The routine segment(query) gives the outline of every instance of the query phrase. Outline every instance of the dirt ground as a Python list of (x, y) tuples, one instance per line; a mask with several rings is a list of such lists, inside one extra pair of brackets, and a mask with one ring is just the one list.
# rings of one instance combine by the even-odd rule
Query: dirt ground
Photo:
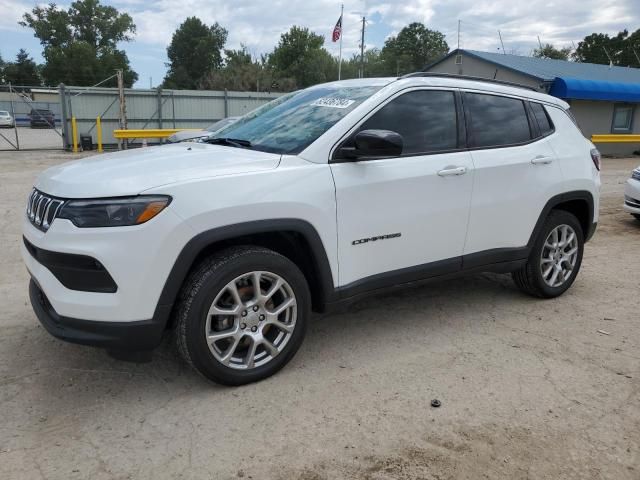
[[(582, 270), (574, 286), (560, 299), (540, 301), (518, 293), (508, 276), (483, 274), (436, 283), (399, 293), (363, 300), (339, 314), (317, 316), (298, 355), (282, 372), (264, 382), (240, 388), (225, 388), (207, 382), (180, 362), (169, 343), (161, 347), (148, 365), (115, 361), (100, 350), (63, 343), (49, 336), (39, 325), (27, 301), (27, 274), (19, 256), (20, 223), (26, 197), (37, 171), (71, 157), (63, 152), (0, 153), (0, 305), (0, 479), (286, 479), (311, 480), (334, 479), (640, 479), (640, 223), (621, 211), (623, 184), (640, 159), (605, 159), (600, 224), (594, 240), (586, 246)], [(440, 409), (429, 406), (434, 397), (442, 402)]]

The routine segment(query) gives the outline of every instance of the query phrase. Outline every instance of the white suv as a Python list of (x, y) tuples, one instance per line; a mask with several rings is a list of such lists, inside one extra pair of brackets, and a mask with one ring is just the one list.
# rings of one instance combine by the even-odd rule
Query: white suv
[(238, 120), (201, 143), (177, 144), (101, 155), (53, 167), (40, 175), (29, 198), (24, 221), (24, 260), (31, 275), (30, 298), (38, 318), (52, 335), (73, 342), (102, 346), (111, 351), (149, 351), (158, 345), (165, 330), (174, 331), (181, 354), (204, 376), (221, 383), (237, 385), (268, 377), (286, 364), (301, 345), (311, 313), (380, 289), (447, 275), (478, 271), (511, 272), (517, 286), (529, 294), (546, 298), (560, 295), (572, 285), (580, 268), (584, 244), (596, 230), (599, 196), (599, 154), (574, 124), (566, 103), (556, 98), (522, 88), (493, 81), (417, 73), (403, 78), (349, 80), (319, 85), (281, 97)]

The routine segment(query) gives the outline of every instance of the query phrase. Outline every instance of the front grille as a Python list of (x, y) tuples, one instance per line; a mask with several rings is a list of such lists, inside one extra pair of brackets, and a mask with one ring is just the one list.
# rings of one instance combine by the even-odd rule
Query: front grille
[(44, 194), (36, 189), (34, 189), (29, 197), (27, 205), (26, 214), (29, 219), (31, 224), (43, 231), (47, 231), (53, 221), (57, 216), (64, 202), (64, 200)]
[(640, 169), (634, 169), (632, 173), (632, 178), (640, 181)]

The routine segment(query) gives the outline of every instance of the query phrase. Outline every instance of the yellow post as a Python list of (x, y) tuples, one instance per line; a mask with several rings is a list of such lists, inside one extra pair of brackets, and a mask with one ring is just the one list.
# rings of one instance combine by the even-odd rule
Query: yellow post
[(75, 116), (73, 116), (72, 119), (72, 129), (73, 153), (78, 153), (78, 146), (77, 129), (77, 125)]
[(100, 154), (101, 153), (103, 152), (102, 139), (101, 118), (99, 115), (96, 119), (97, 142), (97, 150)]

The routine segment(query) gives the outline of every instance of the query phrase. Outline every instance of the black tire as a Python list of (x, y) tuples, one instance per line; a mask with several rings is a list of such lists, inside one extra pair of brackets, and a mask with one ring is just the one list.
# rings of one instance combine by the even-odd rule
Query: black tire
[[(236, 386), (258, 381), (273, 375), (291, 360), (303, 342), (311, 309), (311, 298), (307, 282), (303, 274), (295, 264), (285, 257), (269, 249), (252, 246), (239, 246), (226, 249), (207, 258), (194, 268), (183, 285), (176, 309), (176, 339), (178, 350), (187, 363), (208, 379), (224, 385)], [(266, 364), (246, 370), (241, 370), (229, 367), (218, 361), (211, 352), (205, 338), (205, 328), (208, 310), (219, 292), (236, 277), (252, 271), (272, 272), (285, 280), (292, 289), (297, 305), (297, 313), (295, 327), (285, 347)]]
[[(578, 219), (572, 214), (562, 210), (552, 210), (546, 220), (534, 244), (526, 264), (517, 271), (512, 272), (512, 277), (517, 287), (525, 293), (540, 298), (553, 298), (562, 294), (571, 287), (580, 269), (584, 248), (584, 233)], [(544, 243), (551, 231), (561, 225), (569, 225), (576, 233), (578, 251), (575, 265), (570, 276), (562, 285), (555, 287), (550, 286), (544, 281), (540, 266), (540, 260)]]
[(636, 220), (640, 221), (640, 214), (632, 214), (635, 218)]

